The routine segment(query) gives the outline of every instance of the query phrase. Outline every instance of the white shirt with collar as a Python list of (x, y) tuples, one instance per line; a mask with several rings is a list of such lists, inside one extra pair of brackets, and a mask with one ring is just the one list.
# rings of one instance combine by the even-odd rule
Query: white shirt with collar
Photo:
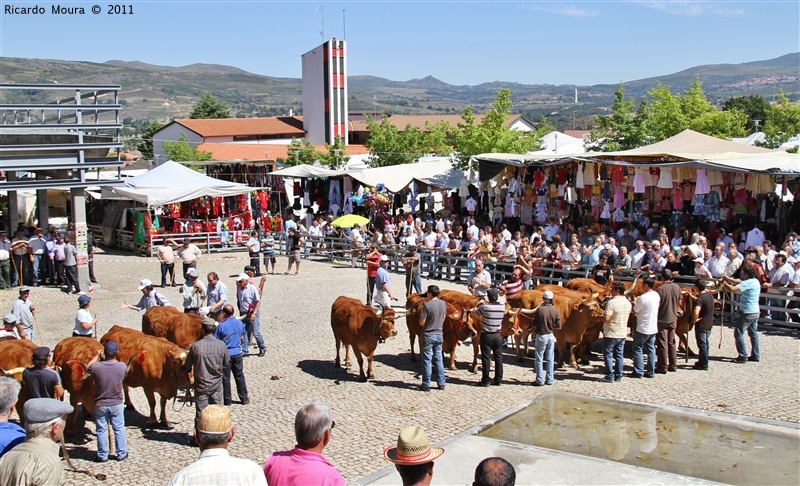
[(178, 486), (208, 484), (244, 484), (260, 486), (266, 486), (267, 482), (264, 472), (259, 465), (252, 461), (245, 459), (231, 457), (226, 448), (211, 448), (203, 451), (197, 460), (174, 475), (169, 483), (170, 486)]

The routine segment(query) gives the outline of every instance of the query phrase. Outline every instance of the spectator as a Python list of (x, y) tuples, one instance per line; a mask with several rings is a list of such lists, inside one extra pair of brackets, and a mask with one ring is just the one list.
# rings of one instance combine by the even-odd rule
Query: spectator
[[(761, 289), (761, 285), (752, 266), (747, 265), (743, 267), (742, 275), (743, 280), (738, 282), (730, 277), (724, 277), (723, 282), (725, 290), (740, 293), (740, 307), (731, 319), (735, 327), (734, 334), (735, 342), (738, 355), (735, 359), (736, 363), (756, 362), (760, 361), (760, 354), (758, 328), (759, 308), (758, 301)], [(751, 353), (748, 357), (744, 336), (745, 329), (749, 335), (751, 343)]]
[(264, 464), (264, 473), (268, 484), (272, 486), (293, 485), (311, 485), (330, 486), (345, 485), (344, 480), (338, 471), (322, 454), (323, 450), (330, 442), (335, 424), (332, 418), (329, 406), (323, 403), (313, 402), (302, 407), (297, 413), (295, 419), (295, 436), (297, 443), (292, 450), (273, 453)]
[(250, 265), (254, 267), (256, 276), (261, 276), (259, 254), (260, 250), (260, 244), (257, 231), (251, 231), (250, 236), (246, 242), (245, 246), (248, 250), (250, 261)]
[(195, 244), (191, 243), (191, 238), (187, 237), (183, 241), (183, 245), (177, 248), (178, 256), (182, 262), (183, 275), (187, 274), (190, 268), (196, 270), (197, 262), (202, 251)]
[(50, 353), (50, 349), (46, 347), (38, 347), (33, 349), (32, 361), (33, 367), (25, 369), (22, 374), (22, 381), (25, 385), (26, 393), (28, 398), (52, 398), (60, 400), (64, 394), (64, 389), (62, 385), (60, 376), (57, 371), (48, 367)]
[(11, 269), (11, 242), (7, 239), (7, 235), (6, 231), (0, 231), (0, 290), (3, 290), (12, 286)]
[(26, 436), (23, 442), (4, 454), (0, 460), (0, 479), (3, 485), (60, 485), (64, 476), (57, 442), (62, 438), (67, 414), (73, 413), (73, 407), (58, 400), (47, 398), (28, 399), (23, 408)]
[(65, 236), (63, 249), (64, 253), (64, 258), (63, 265), (66, 276), (67, 284), (67, 292), (71, 291), (75, 294), (80, 294), (81, 292), (77, 266), (77, 248), (71, 243), (71, 239), (69, 236)]
[(233, 426), (229, 409), (221, 405), (209, 405), (200, 414), (199, 420), (196, 425), (194, 436), (201, 453), (197, 461), (189, 465), (174, 475), (169, 483), (170, 486), (206, 485), (211, 484), (238, 484), (259, 486), (267, 484), (264, 474), (260, 467), (252, 461), (244, 459), (231, 457), (228, 452), (228, 446), (235, 436), (235, 430)]
[(0, 377), (0, 457), (13, 448), (24, 441), (25, 437), (25, 429), (16, 424), (8, 421), (14, 412), (21, 388), (20, 383), (13, 379), (8, 377)]
[(32, 285), (35, 287), (45, 282), (45, 280), (47, 253), (46, 242), (43, 236), (43, 232), (42, 228), (36, 228), (35, 232), (35, 236), (28, 241), (30, 264), (31, 262), (33, 276), (32, 281)]
[(20, 334), (22, 333), (22, 329), (13, 313), (9, 313), (4, 316), (3, 321), (4, 328), (0, 331), (0, 339), (20, 339)]
[(264, 271), (274, 275), (276, 262), (275, 251), (275, 241), (270, 229), (264, 229), (264, 236), (261, 242), (261, 249), (263, 256), (263, 262), (265, 269)]
[(19, 289), (19, 296), (12, 305), (12, 312), (15, 317), (20, 329), (20, 338), (35, 341), (34, 328), (35, 321), (34, 318), (35, 307), (33, 303), (29, 298), (30, 294), (30, 288), (22, 285)]
[(556, 342), (553, 331), (561, 328), (560, 313), (553, 305), (554, 295), (552, 291), (548, 290), (542, 293), (542, 302), (531, 321), (531, 325), (535, 327), (536, 334), (535, 341), (535, 350), (536, 354), (534, 366), (536, 374), (536, 380), (533, 384), (536, 386), (551, 385), (554, 378), (553, 374), (554, 366), (554, 351)]
[(505, 459), (498, 457), (490, 457), (481, 461), (476, 468), (474, 479), (473, 486), (514, 486), (516, 481), (516, 474), (513, 466)]
[(294, 275), (299, 274), (299, 267), (301, 262), (300, 251), (304, 244), (304, 240), (296, 228), (289, 228), (287, 242), (288, 264), (287, 269), (284, 275), (290, 275), (289, 270), (290, 272), (293, 262), (295, 265), (295, 270)]
[(138, 303), (134, 305), (129, 304), (125, 300), (120, 307), (122, 309), (129, 309), (138, 311), (145, 310), (145, 311), (154, 306), (167, 306), (170, 302), (164, 295), (155, 290), (152, 282), (148, 279), (142, 279), (139, 284), (138, 288), (143, 294)]
[(216, 272), (210, 272), (207, 276), (208, 285), (207, 288), (207, 304), (208, 308), (207, 312), (209, 317), (216, 321), (220, 320), (218, 318), (222, 313), (223, 306), (227, 305), (228, 295), (227, 285), (220, 281), (219, 276)]
[(403, 256), (402, 263), (406, 271), (406, 277), (405, 284), (408, 296), (411, 292), (411, 288), (413, 287), (416, 293), (421, 293), (420, 263), (420, 259), (417, 253), (417, 247), (413, 245), (407, 247), (407, 251)]
[[(644, 294), (638, 297), (634, 305), (633, 310), (637, 317), (637, 322), (634, 334), (633, 355), (634, 372), (629, 375), (634, 378), (640, 378), (644, 376), (648, 378), (653, 378), (657, 372), (655, 368), (656, 362), (655, 341), (658, 330), (658, 311), (661, 297), (653, 289), (656, 281), (651, 277), (644, 279), (644, 284), (647, 290)], [(647, 370), (644, 369), (643, 352), (646, 348), (647, 354)], [(667, 373), (667, 369), (657, 371), (663, 374)]]
[(695, 324), (694, 325), (696, 341), (698, 348), (699, 357), (693, 366), (694, 369), (703, 370), (708, 370), (709, 344), (710, 335), (713, 325), (713, 314), (714, 298), (708, 288), (710, 281), (697, 279), (694, 284), (699, 293), (692, 310)]
[(628, 330), (627, 325), (632, 306), (624, 295), (625, 289), (623, 283), (618, 281), (612, 284), (612, 298), (606, 306), (603, 330), (604, 358), (605, 362), (605, 381), (612, 382), (618, 379), (621, 380), (623, 368), (623, 356), (624, 344)]
[(92, 230), (87, 230), (87, 243), (88, 265), (90, 282), (94, 284), (98, 283), (95, 277), (94, 270), (94, 255), (96, 252), (97, 242), (93, 235)]
[(487, 290), (492, 286), (491, 275), (484, 268), (484, 262), (480, 259), (475, 259), (475, 269), (471, 274), (468, 283), (468, 288), (473, 295), (481, 300), (486, 300), (487, 294)]
[(367, 276), (367, 294), (366, 305), (370, 306), (372, 302), (375, 288), (375, 281), (377, 272), (380, 265), (379, 261), (381, 254), (377, 247), (374, 243), (369, 243), (369, 251), (365, 257)]
[(607, 257), (604, 253), (599, 258), (598, 264), (593, 267), (592, 273), (592, 277), (595, 282), (602, 285), (606, 285), (609, 281), (613, 281), (612, 268), (608, 265), (607, 261)]
[(74, 321), (74, 326), (72, 335), (74, 336), (91, 338), (93, 335), (93, 331), (98, 321), (98, 318), (92, 316), (89, 310), (91, 303), (91, 298), (87, 295), (81, 295), (78, 299), (79, 309), (76, 313)]
[(199, 279), (199, 274), (196, 268), (191, 267), (185, 272), (186, 281), (179, 290), (183, 295), (183, 305), (185, 313), (199, 315), (199, 310), (206, 296), (206, 287)]
[(232, 392), (230, 382), (231, 374), (233, 374), (239, 398), (242, 405), (247, 405), (249, 401), (245, 377), (243, 371), (242, 343), (246, 337), (245, 327), (241, 320), (234, 318), (234, 309), (232, 305), (226, 303), (219, 318), (220, 322), (215, 331), (215, 337), (225, 343), (230, 358), (228, 366), (224, 366), (222, 379), (223, 389), (223, 405), (230, 405), (232, 401)]
[(251, 282), (248, 274), (242, 273), (236, 278), (237, 288), (237, 300), (239, 308), (240, 318), (244, 324), (247, 335), (243, 345), (243, 355), (248, 357), (249, 353), (250, 337), (254, 335), (259, 351), (258, 356), (263, 357), (266, 353), (266, 346), (260, 331), (260, 319), (261, 291)]
[(115, 441), (117, 460), (124, 460), (127, 456), (124, 409), (123, 382), (127, 374), (128, 367), (126, 363), (122, 363), (117, 360), (119, 349), (118, 344), (113, 341), (107, 341), (103, 349), (88, 363), (87, 372), (93, 377), (95, 388), (95, 417), (98, 448), (97, 458), (101, 462), (107, 461), (109, 453), (108, 425), (111, 425)]
[(419, 485), (424, 486), (429, 485), (433, 477), (434, 467), (434, 461), (444, 453), (444, 448), (432, 448), (424, 430), (418, 426), (407, 426), (400, 431), (395, 447), (387, 447), (384, 451), (384, 457), (391, 462), (393, 462), (402, 480), (403, 486)]
[(164, 288), (167, 284), (167, 275), (169, 275), (172, 287), (176, 287), (174, 266), (175, 264), (174, 250), (178, 247), (172, 239), (165, 239), (158, 248), (156, 255), (160, 263), (161, 277), (161, 287)]
[(230, 366), (230, 358), (226, 344), (215, 337), (216, 323), (212, 320), (206, 317), (202, 322), (204, 337), (190, 346), (184, 369), (188, 372), (193, 371), (194, 377), (195, 403), (196, 412), (195, 427), (199, 424), (200, 414), (204, 408), (211, 404), (223, 404), (223, 369)]

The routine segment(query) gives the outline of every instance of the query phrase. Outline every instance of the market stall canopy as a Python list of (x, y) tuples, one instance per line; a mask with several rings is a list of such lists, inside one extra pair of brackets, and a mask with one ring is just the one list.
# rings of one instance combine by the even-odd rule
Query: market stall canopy
[(180, 202), (206, 196), (229, 196), (247, 193), (258, 189), (242, 184), (219, 180), (199, 173), (178, 163), (171, 161), (167, 162), (139, 176), (125, 180), (124, 185), (111, 188), (103, 188), (103, 198), (124, 198), (129, 199), (152, 206)]
[(667, 139), (645, 146), (623, 151), (611, 152), (593, 152), (570, 154), (482, 154), (475, 156), (480, 165), (480, 180), (489, 180), (499, 173), (508, 165), (516, 166), (527, 165), (543, 166), (554, 165), (576, 161), (591, 161), (622, 165), (684, 166), (743, 172), (759, 172), (777, 174), (800, 174), (800, 155), (788, 153), (782, 150), (771, 150), (759, 147), (744, 145), (695, 132), (687, 129)]
[(347, 172), (352, 178), (369, 187), (374, 187), (382, 183), (387, 190), (392, 193), (402, 193), (413, 180), (418, 181), (426, 187), (430, 185), (432, 189), (451, 189), (458, 188), (462, 180), (466, 177), (463, 171), (453, 167), (450, 158), (437, 157), (428, 160), (423, 159), (415, 163), (373, 168), (359, 171), (351, 171)]
[(314, 177), (319, 178), (323, 178), (336, 177), (347, 173), (344, 171), (339, 171), (306, 164), (302, 164), (296, 166), (284, 168), (270, 173), (269, 175), (272, 175), (291, 178), (310, 178)]

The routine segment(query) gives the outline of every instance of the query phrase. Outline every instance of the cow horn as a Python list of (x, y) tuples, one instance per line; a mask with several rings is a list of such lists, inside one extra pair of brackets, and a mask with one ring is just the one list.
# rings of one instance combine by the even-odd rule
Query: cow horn
[(526, 309), (522, 308), (518, 311), (522, 314), (525, 315), (532, 315), (537, 311), (540, 306), (540, 305), (532, 309)]
[(724, 282), (723, 279), (719, 279), (718, 283), (716, 287), (712, 289), (709, 289), (710, 292), (715, 295), (722, 291), (724, 286)]
[(374, 308), (377, 317), (381, 317), (383, 315), (384, 307), (380, 304), (376, 304), (377, 307)]
[(183, 351), (178, 355), (179, 359), (183, 361), (184, 360), (188, 357), (188, 353), (187, 351)]
[(597, 302), (599, 297), (599, 293), (593, 293), (588, 297), (586, 298), (581, 301), (581, 305), (586, 306), (588, 306), (587, 307), (598, 303)]
[(22, 373), (26, 368), (27, 367), (19, 367), (8, 370), (4, 370), (0, 369), (0, 373), (2, 373), (2, 376), (9, 377), (11, 377), (16, 374)]
[(624, 296), (628, 296), (634, 289), (642, 273), (643, 272), (638, 272), (640, 273), (637, 273), (630, 287), (624, 292)]
[(513, 317), (517, 316), (519, 313), (521, 309), (509, 309), (508, 314)]
[(395, 317), (404, 317), (411, 312), (407, 310), (396, 310), (395, 313)]

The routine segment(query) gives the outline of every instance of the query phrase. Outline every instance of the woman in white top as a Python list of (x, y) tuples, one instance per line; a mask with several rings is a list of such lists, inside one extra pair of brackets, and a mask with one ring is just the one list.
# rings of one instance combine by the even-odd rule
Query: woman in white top
[(82, 294), (78, 299), (79, 307), (75, 317), (75, 326), (73, 330), (73, 336), (87, 337), (91, 338), (92, 336), (94, 326), (97, 324), (97, 317), (93, 318), (88, 309), (90, 307), (91, 297)]

